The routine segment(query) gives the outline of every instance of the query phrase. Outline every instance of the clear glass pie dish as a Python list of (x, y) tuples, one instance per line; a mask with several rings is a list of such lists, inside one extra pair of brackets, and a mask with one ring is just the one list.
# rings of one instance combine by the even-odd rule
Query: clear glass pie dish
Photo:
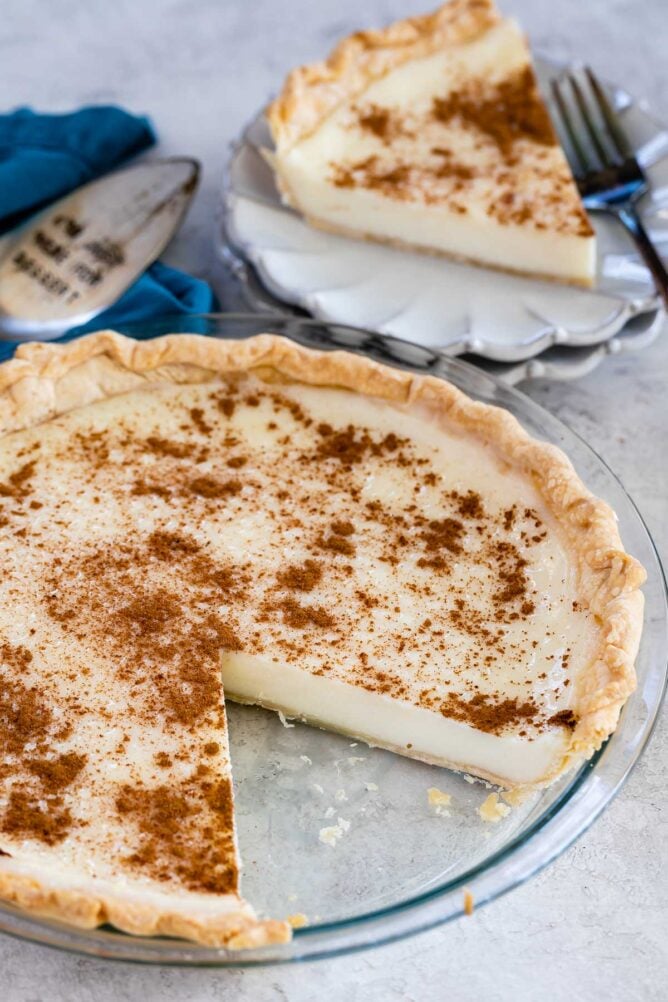
[[(616, 510), (625, 547), (647, 567), (645, 630), (637, 663), (638, 687), (623, 712), (618, 730), (587, 765), (521, 804), (495, 825), (483, 822), (476, 811), (490, 792), (482, 783), (299, 724), (282, 721), (274, 713), (244, 706), (228, 706), (244, 894), (261, 913), (278, 917), (302, 912), (310, 924), (296, 929), (292, 942), (244, 952), (214, 949), (165, 938), (135, 938), (112, 929), (77, 930), (54, 921), (29, 916), (0, 904), (0, 930), (32, 941), (97, 956), (159, 964), (234, 966), (300, 961), (363, 949), (422, 931), (462, 915), (470, 894), (477, 908), (517, 885), (549, 863), (581, 834), (613, 798), (638, 759), (651, 734), (665, 686), (668, 648), (666, 588), (660, 562), (640, 515), (611, 471), (581, 439), (532, 401), (475, 368), (428, 348), (344, 326), (287, 317), (232, 315), (169, 318), (122, 331), (144, 337), (173, 332), (195, 332), (236, 339), (269, 330), (323, 350), (341, 348), (365, 354), (385, 363), (446, 378), (476, 398), (508, 408), (532, 434), (564, 448), (586, 484)], [(451, 805), (439, 812), (428, 804), (428, 788), (439, 787), (452, 795)], [(321, 828), (338, 826), (340, 837), (333, 846), (319, 839)]]

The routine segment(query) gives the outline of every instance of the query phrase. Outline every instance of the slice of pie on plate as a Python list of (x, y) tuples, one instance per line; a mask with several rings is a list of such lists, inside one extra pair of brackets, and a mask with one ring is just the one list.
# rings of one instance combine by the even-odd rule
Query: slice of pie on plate
[(465, 771), (507, 787), (542, 786), (590, 755), (615, 728), (621, 707), (634, 686), (634, 663), (642, 617), (642, 568), (622, 547), (612, 510), (590, 494), (560, 450), (530, 438), (509, 413), (472, 400), (443, 380), (393, 369), (348, 352), (315, 352), (270, 334), (235, 342), (182, 334), (140, 343), (106, 331), (63, 346), (27, 345), (0, 372), (0, 899), (86, 927), (108, 922), (133, 933), (175, 935), (238, 948), (287, 939), (288, 923), (258, 919), (241, 897), (223, 697), (257, 703), (411, 757)]
[(381, 30), (357, 33), (341, 41), (326, 61), (293, 70), (267, 115), (275, 146), (271, 159), (284, 201), (302, 213), (311, 224), (335, 232), (446, 255), (505, 270), (590, 286), (595, 272), (595, 237), (538, 88), (526, 41), (515, 22), (501, 17), (490, 0), (453, 0), (432, 14), (401, 21)]

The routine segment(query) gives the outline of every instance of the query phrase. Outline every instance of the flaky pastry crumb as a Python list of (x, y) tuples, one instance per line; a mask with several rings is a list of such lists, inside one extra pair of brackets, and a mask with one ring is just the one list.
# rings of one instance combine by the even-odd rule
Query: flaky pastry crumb
[(508, 815), (511, 811), (511, 807), (500, 801), (497, 793), (494, 792), (489, 795), (478, 809), (478, 813), (483, 821), (495, 823)]

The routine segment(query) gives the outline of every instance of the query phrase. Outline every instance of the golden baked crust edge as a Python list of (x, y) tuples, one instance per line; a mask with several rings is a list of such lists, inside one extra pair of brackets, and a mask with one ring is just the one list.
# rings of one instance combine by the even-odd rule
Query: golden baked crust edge
[[(314, 351), (277, 335), (263, 334), (239, 342), (188, 334), (171, 335), (140, 342), (106, 330), (62, 345), (38, 343), (19, 346), (15, 359), (0, 365), (0, 436), (44, 422), (68, 410), (152, 384), (202, 382), (223, 373), (265, 369), (306, 384), (336, 386), (390, 401), (398, 406), (425, 406), (436, 423), (453, 424), (486, 443), (534, 482), (562, 527), (579, 564), (581, 598), (602, 623), (600, 647), (588, 671), (577, 680), (574, 711), (578, 721), (561, 762), (536, 785), (546, 785), (573, 764), (592, 755), (616, 727), (620, 711), (635, 686), (635, 660), (643, 621), (643, 567), (623, 549), (613, 510), (586, 488), (563, 452), (553, 445), (533, 439), (508, 411), (471, 399), (447, 381), (392, 368), (345, 351)], [(7, 872), (0, 857), (0, 897), (31, 911), (56, 917), (87, 928), (108, 921), (135, 934), (184, 936), (202, 943), (238, 948), (285, 941), (290, 933), (286, 922), (261, 922), (240, 908), (235, 927), (188, 920), (149, 908), (141, 912), (95, 895), (57, 891), (33, 879)]]
[(343, 39), (325, 60), (294, 69), (288, 76), (280, 94), (268, 107), (266, 115), (278, 153), (282, 154), (317, 127), (338, 105), (362, 92), (371, 81), (410, 60), (426, 56), (445, 46), (470, 41), (502, 20), (491, 0), (452, 0), (431, 13), (398, 21), (382, 29), (358, 32)]
[(107, 924), (133, 935), (157, 937), (172, 937), (193, 941), (205, 946), (235, 950), (254, 948), (289, 941), (292, 929), (287, 922), (276, 920), (258, 920), (250, 907), (240, 900), (238, 909), (216, 916), (198, 917), (195, 913), (160, 908), (153, 904), (101, 891), (71, 890), (50, 884), (47, 878), (4, 870), (0, 858), (0, 899), (37, 916), (60, 920), (78, 928), (91, 929)]

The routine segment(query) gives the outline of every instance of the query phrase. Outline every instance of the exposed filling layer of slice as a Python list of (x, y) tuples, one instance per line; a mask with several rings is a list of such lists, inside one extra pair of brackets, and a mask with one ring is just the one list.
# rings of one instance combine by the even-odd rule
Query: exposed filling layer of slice
[(278, 167), (288, 198), (316, 223), (349, 232), (397, 241), (510, 269), (588, 282), (594, 269), (594, 236), (536, 83), (525, 42), (515, 23), (506, 20), (477, 39), (402, 65), (374, 82), (354, 102), (340, 106), (314, 132), (283, 153), (279, 151)]

